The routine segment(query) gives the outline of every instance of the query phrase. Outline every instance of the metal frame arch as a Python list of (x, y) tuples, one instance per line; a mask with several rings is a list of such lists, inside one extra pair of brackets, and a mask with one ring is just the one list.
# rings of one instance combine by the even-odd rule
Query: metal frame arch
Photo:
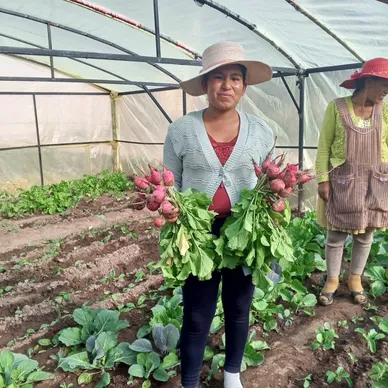
[[(61, 24), (51, 22), (51, 21), (35, 17), (27, 14), (23, 14), (18, 12), (5, 9), (0, 7), (0, 13), (4, 13), (13, 16), (28, 19), (40, 23), (52, 26), (79, 35), (84, 36), (91, 39), (116, 49), (130, 55), (135, 56), (140, 56), (140, 55), (132, 51), (121, 46), (92, 34)], [(157, 64), (153, 63), (147, 63), (151, 66), (162, 72), (177, 82), (181, 81), (180, 79), (170, 72)]]

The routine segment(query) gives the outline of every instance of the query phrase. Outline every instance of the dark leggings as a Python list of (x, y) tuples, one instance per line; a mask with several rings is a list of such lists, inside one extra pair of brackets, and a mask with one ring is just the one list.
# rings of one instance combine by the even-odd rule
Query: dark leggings
[[(212, 279), (205, 281), (199, 281), (197, 277), (190, 276), (183, 287), (183, 299), (184, 311), (183, 324), (180, 341), (182, 386), (186, 388), (195, 388), (198, 384), (203, 361), (204, 351), (207, 344), (211, 324), (215, 313), (220, 282), (222, 277), (223, 284), (222, 289), (222, 299), (225, 317), (226, 351), (225, 370), (231, 373), (239, 373), (249, 329), (249, 312), (254, 290), (251, 276), (245, 276), (241, 267), (232, 270), (226, 269), (214, 273)], [(213, 233), (218, 235), (224, 220), (216, 220), (213, 229)]]

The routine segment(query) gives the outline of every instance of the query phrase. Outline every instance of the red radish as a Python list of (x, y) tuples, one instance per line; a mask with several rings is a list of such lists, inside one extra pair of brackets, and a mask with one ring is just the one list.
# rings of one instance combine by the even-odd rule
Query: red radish
[(148, 165), (151, 171), (151, 174), (149, 178), (149, 182), (155, 185), (159, 185), (161, 182), (161, 175), (159, 171), (150, 165)]
[(167, 192), (167, 188), (163, 185), (156, 185), (155, 188), (155, 190), (161, 191), (165, 193)]
[(274, 180), (270, 182), (270, 188), (272, 192), (277, 193), (278, 193), (285, 189), (285, 185), (284, 181), (283, 181), (279, 179), (274, 179)]
[(164, 199), (165, 197), (165, 192), (160, 191), (158, 190), (154, 190), (152, 194), (154, 200), (160, 204)]
[(138, 177), (134, 179), (134, 184), (135, 184), (137, 188), (145, 190), (146, 189), (149, 187), (149, 183), (146, 178), (140, 177)]
[(277, 175), (277, 179), (284, 180), (285, 175), (285, 171), (284, 170)]
[(271, 165), (271, 154), (273, 153), (269, 153), (267, 157), (264, 162), (263, 162), (261, 167), (262, 169), (262, 171), (266, 172), (267, 168)]
[(253, 161), (254, 166), (254, 170), (257, 177), (259, 177), (263, 174), (263, 170), (254, 162), (256, 161)]
[(312, 178), (308, 175), (303, 175), (303, 176), (299, 178), (298, 183), (300, 184), (304, 184), (310, 181), (311, 179)]
[(165, 223), (166, 222), (164, 218), (159, 217), (154, 220), (154, 225), (157, 227), (162, 227)]
[(290, 164), (287, 166), (287, 170), (291, 171), (296, 173), (298, 170), (298, 165), (296, 164)]
[(150, 211), (154, 211), (158, 210), (160, 206), (160, 202), (158, 202), (151, 200), (152, 201), (147, 201), (147, 207)]
[(172, 211), (172, 204), (168, 201), (163, 201), (161, 204), (160, 209), (161, 207), (162, 213), (163, 215), (167, 215), (171, 213)]
[(296, 174), (293, 172), (288, 170), (285, 174), (284, 180), (286, 187), (294, 187), (298, 182), (297, 177), (296, 179)]
[(293, 188), (292, 187), (288, 187), (283, 190), (279, 192), (279, 196), (282, 198), (287, 198), (292, 194), (293, 190)]
[(276, 212), (282, 213), (285, 209), (285, 203), (283, 199), (281, 199), (272, 204), (272, 209)]
[(268, 166), (268, 167), (266, 171), (266, 175), (267, 174), (269, 178), (276, 178), (278, 174), (279, 176), (280, 170), (280, 169), (276, 164), (272, 163)]
[(173, 186), (175, 182), (173, 173), (169, 170), (164, 167), (163, 170), (163, 181), (166, 186)]

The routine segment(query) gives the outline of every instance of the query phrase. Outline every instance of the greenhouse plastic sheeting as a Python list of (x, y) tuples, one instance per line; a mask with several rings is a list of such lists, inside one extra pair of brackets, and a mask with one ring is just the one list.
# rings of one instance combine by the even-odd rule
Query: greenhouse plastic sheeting
[[(106, 91), (91, 85), (84, 83), (67, 83), (63, 82), (59, 83), (50, 82), (12, 81), (0, 81), (0, 92), (7, 92), (11, 93), (16, 92), (46, 92), (69, 93), (101, 93)], [(0, 76), (5, 77), (23, 77), (46, 78), (50, 78), (51, 74), (49, 68), (45, 66), (39, 65), (31, 61), (11, 57), (4, 55), (0, 55)], [(72, 78), (64, 74), (56, 71), (54, 76), (64, 78)], [(107, 91), (108, 99), (109, 96)]]
[(19, 188), (24, 189), (28, 188), (33, 185), (40, 185), (41, 182), (39, 168), (38, 149), (32, 149), (10, 150), (4, 151), (0, 151), (0, 189), (14, 194)]
[[(94, 175), (101, 171), (112, 169), (112, 147), (108, 144), (103, 144), (99, 145), (88, 145), (42, 148), (42, 159), (45, 182), (44, 184), (57, 183), (62, 180), (69, 180), (78, 179), (85, 174), (90, 175)], [(72, 166), (71, 170), (68, 166)]]
[(111, 103), (110, 98), (105, 96), (64, 96), (36, 96), (40, 138), (42, 144), (52, 144), (78, 142), (103, 141), (112, 140), (112, 126)]

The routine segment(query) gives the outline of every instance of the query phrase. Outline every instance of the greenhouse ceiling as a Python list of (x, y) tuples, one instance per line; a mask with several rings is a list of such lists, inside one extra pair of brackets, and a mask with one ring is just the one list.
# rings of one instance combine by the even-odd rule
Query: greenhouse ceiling
[[(0, 0), (0, 54), (12, 55), (43, 64), (51, 69), (50, 76), (35, 79), (0, 75), (0, 81), (69, 82), (86, 82), (97, 85), (103, 89), (120, 93), (132, 93), (178, 87), (178, 81), (199, 73), (200, 55), (207, 46), (218, 41), (229, 40), (239, 42), (245, 49), (250, 58), (265, 61), (273, 67), (275, 76), (356, 68), (366, 60), (375, 57), (388, 56), (388, 7), (385, 1), (371, 0), (221, 0), (217, 2), (210, 0), (80, 0)], [(57, 75), (55, 70), (72, 77), (66, 78)]]

